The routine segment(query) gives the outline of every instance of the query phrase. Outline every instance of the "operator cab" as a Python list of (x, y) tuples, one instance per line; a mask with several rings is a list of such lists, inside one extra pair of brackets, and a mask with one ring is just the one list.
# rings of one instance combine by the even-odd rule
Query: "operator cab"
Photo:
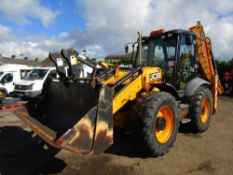
[[(186, 82), (193, 78), (196, 74), (197, 70), (196, 71), (197, 66), (195, 66), (197, 63), (195, 52), (196, 52), (195, 47), (195, 34), (189, 31), (183, 30), (174, 30), (163, 33), (159, 33), (159, 34), (151, 32), (151, 35), (146, 37), (142, 37), (141, 60), (141, 64), (145, 66), (152, 66), (159, 67), (163, 69), (165, 74), (165, 82), (166, 82), (174, 86), (177, 90), (181, 90), (185, 89)], [(137, 59), (137, 65), (139, 65), (139, 59)]]

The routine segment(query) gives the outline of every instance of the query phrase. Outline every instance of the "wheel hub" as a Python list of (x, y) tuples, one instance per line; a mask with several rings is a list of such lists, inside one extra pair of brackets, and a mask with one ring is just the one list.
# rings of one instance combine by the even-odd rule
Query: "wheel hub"
[(201, 109), (201, 114), (204, 115), (205, 111), (205, 107), (203, 105)]
[(156, 128), (159, 130), (164, 130), (164, 129), (166, 126), (166, 120), (162, 117), (161, 117), (157, 119), (156, 124)]
[(201, 110), (201, 114), (200, 118), (202, 123), (205, 124), (208, 120), (210, 113), (210, 104), (208, 99), (207, 98), (203, 100)]

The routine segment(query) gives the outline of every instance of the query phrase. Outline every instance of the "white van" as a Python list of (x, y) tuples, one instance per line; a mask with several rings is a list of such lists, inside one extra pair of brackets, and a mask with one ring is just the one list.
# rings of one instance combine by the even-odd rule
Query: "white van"
[(57, 70), (53, 67), (35, 67), (37, 68), (33, 68), (26, 77), (15, 84), (15, 95), (21, 97), (25, 97), (32, 98), (40, 94), (41, 94), (43, 86), (44, 83), (48, 76), (54, 77), (55, 78), (57, 76), (56, 71)]
[(3, 64), (5, 65), (0, 65), (0, 98), (2, 98), (9, 94), (13, 93), (13, 92), (15, 88), (15, 82), (19, 81), (19, 80), (24, 78), (29, 71), (31, 71), (31, 68), (25, 65), (11, 64)]

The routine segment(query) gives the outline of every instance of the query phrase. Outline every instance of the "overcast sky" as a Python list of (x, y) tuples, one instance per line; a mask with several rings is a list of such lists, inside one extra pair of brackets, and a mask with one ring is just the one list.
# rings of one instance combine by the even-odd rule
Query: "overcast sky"
[(75, 47), (79, 52), (86, 48), (88, 54), (92, 57), (102, 58), (107, 54), (119, 54), (124, 52), (123, 43), (137, 40), (137, 30), (147, 36), (151, 30), (165, 28), (166, 30), (178, 28), (187, 29), (199, 20), (203, 23), (207, 35), (212, 38), (213, 51), (215, 56), (224, 60), (230, 60), (233, 56), (233, 4), (232, 0), (139, 0), (1, 0), (0, 7), (0, 53), (7, 56), (23, 54), (31, 58), (45, 59), (50, 51), (57, 51), (63, 48)]

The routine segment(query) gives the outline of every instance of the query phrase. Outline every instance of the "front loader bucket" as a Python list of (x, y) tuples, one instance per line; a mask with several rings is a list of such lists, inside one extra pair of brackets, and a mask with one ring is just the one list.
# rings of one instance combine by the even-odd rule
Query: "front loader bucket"
[(68, 84), (61, 81), (56, 81), (48, 80), (45, 84), (41, 95), (30, 101), (24, 106), (14, 112), (15, 114), (25, 122), (42, 138), (50, 144), (58, 148), (63, 148), (79, 153), (97, 153), (106, 150), (113, 142), (112, 98), (112, 93), (111, 88), (105, 85), (98, 85), (94, 88), (88, 83), (74, 83)]

